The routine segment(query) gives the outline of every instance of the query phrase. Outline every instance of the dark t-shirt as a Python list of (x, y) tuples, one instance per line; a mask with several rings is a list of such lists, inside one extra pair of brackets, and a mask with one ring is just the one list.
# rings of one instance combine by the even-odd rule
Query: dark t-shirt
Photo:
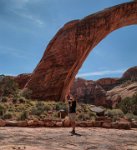
[(69, 100), (68, 105), (69, 103), (69, 113), (76, 113), (76, 101), (72, 101), (70, 102)]

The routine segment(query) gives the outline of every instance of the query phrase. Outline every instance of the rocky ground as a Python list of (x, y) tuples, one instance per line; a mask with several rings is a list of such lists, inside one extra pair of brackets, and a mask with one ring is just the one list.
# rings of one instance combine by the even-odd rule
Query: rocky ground
[(69, 132), (71, 128), (21, 128), (5, 127), (1, 127), (0, 130), (0, 150), (137, 150), (137, 130), (119, 130), (115, 129), (93, 128), (77, 128), (77, 133), (79, 133), (80, 134), (71, 136)]

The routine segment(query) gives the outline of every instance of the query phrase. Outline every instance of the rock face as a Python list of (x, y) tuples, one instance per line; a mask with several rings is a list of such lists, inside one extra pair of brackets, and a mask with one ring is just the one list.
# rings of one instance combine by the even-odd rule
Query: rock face
[(29, 81), (26, 86), (27, 87), (32, 90), (33, 94), (33, 98), (40, 99), (47, 99), (59, 101), (59, 100), (63, 100), (74, 80), (75, 76), (82, 65), (84, 61), (88, 55), (97, 44), (105, 37), (110, 33), (115, 30), (128, 25), (137, 24), (137, 2), (129, 2), (112, 7), (86, 17), (81, 20), (72, 21), (66, 24), (62, 27), (51, 41), (47, 47), (43, 56), (33, 73)]
[[(115, 107), (118, 102), (127, 97), (131, 97), (136, 94), (137, 94), (137, 82), (135, 79), (137, 72), (136, 67), (131, 67), (133, 68), (130, 68), (125, 72), (121, 78), (106, 78), (100, 79), (96, 81), (88, 80), (90, 81), (83, 79), (79, 78), (75, 79), (74, 83), (72, 85), (71, 89), (71, 93), (74, 97), (76, 99), (80, 102), (89, 103), (96, 105), (106, 106)], [(126, 74), (130, 76), (126, 77), (125, 79), (125, 76)], [(133, 79), (134, 76), (134, 81)]]
[(131, 83), (126, 82), (121, 85), (116, 87), (109, 91), (108, 90), (106, 94), (107, 100), (111, 100), (112, 102), (112, 107), (115, 107), (117, 103), (121, 101), (123, 99), (127, 97), (133, 97), (133, 95), (137, 94), (137, 82), (133, 82), (133, 84), (131, 81)]
[(124, 79), (131, 80), (136, 80), (137, 82), (137, 66), (130, 68), (124, 73), (122, 78)]
[(75, 99), (77, 99), (78, 102), (88, 103), (93, 104), (99, 106), (111, 106), (112, 104), (110, 99), (107, 99), (106, 95), (107, 91), (103, 89), (103, 87), (96, 82), (91, 80), (90, 81), (79, 78), (77, 79), (75, 79), (74, 83), (72, 85), (71, 89), (71, 93)]
[(22, 74), (18, 75), (16, 78), (15, 76), (15, 80), (18, 84), (20, 89), (23, 89), (27, 82), (30, 80), (31, 74)]
[(106, 92), (100, 85), (96, 84), (97, 83), (91, 80), (89, 81), (82, 79), (79, 78), (75, 80), (73, 84), (71, 89), (71, 93), (74, 97), (76, 99), (80, 102), (89, 103), (97, 105), (103, 105), (105, 104), (106, 96)]
[(72, 85), (71, 89), (71, 93), (74, 97), (76, 99), (80, 102), (89, 103), (94, 104), (95, 102), (95, 96), (94, 98), (95, 89), (96, 85), (94, 81), (91, 80), (89, 81), (79, 78), (77, 79), (75, 79), (74, 83)]
[(107, 91), (112, 89), (116, 86), (119, 85), (119, 78), (103, 78), (96, 81), (96, 83), (100, 85), (103, 89)]

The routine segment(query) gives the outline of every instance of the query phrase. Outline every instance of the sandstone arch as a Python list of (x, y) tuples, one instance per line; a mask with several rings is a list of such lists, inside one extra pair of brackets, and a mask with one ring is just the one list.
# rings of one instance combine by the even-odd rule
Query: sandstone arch
[(33, 92), (33, 98), (44, 99), (57, 100), (63, 100), (65, 95), (68, 91), (74, 78), (82, 64), (88, 55), (97, 44), (105, 37), (110, 33), (115, 30), (122, 27), (130, 25), (137, 24), (137, 2), (129, 2), (112, 7), (86, 17), (81, 20), (75, 20), (70, 22), (66, 24), (62, 27), (51, 41), (47, 47), (45, 52), (41, 60), (34, 71), (29, 82), (27, 83), (26, 87), (30, 88)]

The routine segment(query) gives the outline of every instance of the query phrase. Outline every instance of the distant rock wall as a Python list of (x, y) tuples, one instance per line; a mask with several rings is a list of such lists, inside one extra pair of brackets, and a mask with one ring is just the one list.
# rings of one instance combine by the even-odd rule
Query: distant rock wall
[[(71, 93), (74, 97), (76, 99), (80, 102), (89, 103), (96, 105), (107, 106), (111, 107), (115, 107), (121, 100), (127, 97), (131, 97), (136, 94), (137, 94), (137, 81), (132, 81), (133, 77), (135, 79), (137, 72), (136, 66), (131, 68), (130, 68), (125, 72), (121, 78), (106, 78), (100, 79), (96, 81), (81, 79), (80, 78), (76, 79), (75, 80), (71, 88)], [(125, 78), (126, 76), (126, 80)]]
[(119, 79), (120, 78), (103, 78), (98, 80), (97, 79), (96, 83), (103, 87), (104, 90), (108, 91), (112, 89), (116, 86), (120, 84)]

